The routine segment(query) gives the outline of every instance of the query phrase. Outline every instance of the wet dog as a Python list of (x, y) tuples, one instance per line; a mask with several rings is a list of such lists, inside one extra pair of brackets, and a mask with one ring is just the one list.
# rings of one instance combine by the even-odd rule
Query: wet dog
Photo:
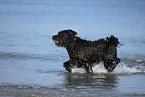
[(64, 30), (57, 33), (59, 34), (52, 36), (53, 41), (55, 41), (55, 43), (57, 46), (66, 48), (67, 51), (70, 59), (66, 62), (62, 63), (65, 65), (63, 65), (68, 72), (72, 72), (72, 68), (75, 66), (79, 67), (83, 67), (87, 72), (88, 73), (93, 73), (93, 72), (92, 68), (95, 63), (103, 62), (104, 63), (104, 67), (109, 71), (107, 72), (112, 72), (116, 67), (116, 66), (120, 61), (120, 60), (117, 56), (117, 47), (120, 43), (119, 44), (118, 38), (117, 38), (112, 35), (111, 37), (107, 37), (106, 39), (101, 39), (94, 41), (90, 41), (82, 39), (81, 38), (76, 36), (77, 34), (78, 33), (72, 30), (68, 29), (69, 30)]

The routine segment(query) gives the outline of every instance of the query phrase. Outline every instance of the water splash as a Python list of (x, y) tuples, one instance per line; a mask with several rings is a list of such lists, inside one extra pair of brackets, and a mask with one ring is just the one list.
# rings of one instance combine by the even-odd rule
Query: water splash
[(125, 63), (121, 62), (116, 68), (113, 72), (113, 73), (118, 74), (132, 74), (137, 73), (141, 73), (144, 72), (136, 67), (128, 67)]
[[(129, 74), (140, 73), (144, 72), (142, 70), (138, 69), (135, 67), (128, 67), (125, 63), (121, 62), (121, 63), (117, 65), (115, 70), (112, 72), (110, 73), (113, 74)], [(103, 65), (103, 63), (102, 63), (95, 65), (93, 68), (94, 75), (95, 74), (108, 74), (108, 72)], [(72, 71), (72, 73), (86, 73), (86, 71), (82, 68), (73, 68)]]

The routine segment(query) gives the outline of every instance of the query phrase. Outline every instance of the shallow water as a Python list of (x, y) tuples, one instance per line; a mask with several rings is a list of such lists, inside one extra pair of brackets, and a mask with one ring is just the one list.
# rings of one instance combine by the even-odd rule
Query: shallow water
[[(0, 96), (5, 97), (26, 96), (31, 97), (31, 96), (66, 97), (75, 97), (73, 96), (82, 97), (109, 97), (107, 96), (114, 97), (130, 97), (135, 96), (145, 97), (145, 52), (145, 32), (144, 28), (145, 24), (145, 12), (144, 14), (145, 6), (145, 0), (123, 0), (119, 1), (113, 0), (94, 0), (76, 0), (72, 1), (62, 0), (61, 1), (57, 0), (45, 0), (41, 1), (33, 0), (0, 0)], [(102, 63), (96, 64), (93, 68), (94, 74), (87, 74), (83, 68), (74, 68), (71, 74), (66, 71), (63, 67), (63, 62), (68, 61), (68, 55), (65, 49), (56, 47), (51, 38), (55, 34), (56, 34), (59, 30), (70, 28), (78, 32), (78, 36), (90, 40), (98, 40), (96, 39), (107, 37), (113, 34), (114, 35), (119, 38), (119, 40), (123, 45), (118, 48), (118, 57), (120, 57), (121, 61), (113, 72), (109, 73), (107, 72)]]

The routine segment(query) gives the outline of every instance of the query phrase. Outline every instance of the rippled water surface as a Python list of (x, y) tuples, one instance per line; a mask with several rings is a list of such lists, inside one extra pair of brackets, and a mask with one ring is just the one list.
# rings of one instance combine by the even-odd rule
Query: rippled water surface
[[(113, 0), (74, 0), (70, 1), (64, 0), (40, 0), (0, 0), (0, 97), (10, 97), (25, 96), (31, 97), (35, 96), (58, 97), (109, 97), (137, 97), (135, 96), (144, 97), (145, 95), (145, 35), (145, 11), (145, 0), (123, 0), (119, 1)], [(104, 38), (111, 35), (115, 35), (123, 45), (118, 48), (118, 57), (120, 57), (121, 61), (113, 72), (109, 73), (107, 72), (102, 63), (96, 64), (93, 68), (94, 74), (87, 74), (83, 68), (73, 68), (73, 73), (68, 73), (63, 67), (63, 63), (69, 59), (65, 48), (60, 48), (56, 47), (51, 38), (55, 34), (59, 31), (63, 29), (69, 29), (73, 29), (78, 32), (78, 36), (84, 39), (92, 40), (96, 40), (100, 38)]]

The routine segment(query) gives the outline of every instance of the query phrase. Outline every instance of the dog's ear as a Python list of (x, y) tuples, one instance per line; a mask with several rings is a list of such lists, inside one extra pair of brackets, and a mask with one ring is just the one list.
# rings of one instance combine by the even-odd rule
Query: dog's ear
[(74, 31), (70, 29), (68, 29), (68, 35), (73, 35), (73, 36), (77, 35), (77, 32)]

